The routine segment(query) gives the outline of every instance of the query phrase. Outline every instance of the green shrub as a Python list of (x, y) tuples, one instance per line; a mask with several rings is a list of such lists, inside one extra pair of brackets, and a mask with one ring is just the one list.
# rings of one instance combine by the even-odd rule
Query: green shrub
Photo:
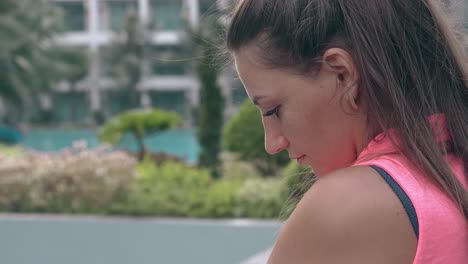
[(99, 140), (114, 145), (118, 145), (126, 133), (131, 134), (137, 142), (139, 147), (139, 159), (142, 160), (147, 151), (144, 145), (144, 138), (153, 133), (163, 131), (177, 126), (182, 122), (182, 118), (177, 113), (152, 109), (148, 110), (131, 110), (118, 115), (112, 118), (99, 129), (98, 136)]
[(277, 218), (279, 217), (285, 201), (286, 200), (283, 181), (279, 179), (252, 179), (244, 182), (244, 183), (237, 195), (238, 206), (236, 210), (236, 215), (240, 217), (259, 218)]
[(289, 165), (283, 169), (282, 174), (286, 182), (287, 191), (289, 196), (294, 197), (300, 199), (305, 193), (312, 185), (315, 181), (316, 177), (314, 173), (311, 168), (306, 166), (302, 166), (295, 161), (291, 161)]
[(22, 152), (22, 150), (20, 147), (14, 146), (8, 146), (1, 144), (0, 145), (0, 154), (10, 157), (15, 157), (19, 156)]
[(317, 178), (311, 168), (306, 166), (302, 166), (295, 161), (291, 161), (283, 170), (282, 172), (285, 189), (287, 199), (285, 201), (281, 214), (280, 218), (287, 219), (303, 196), (310, 188)]
[(237, 199), (237, 195), (242, 185), (241, 181), (223, 180), (217, 180), (208, 190), (204, 202), (203, 207), (198, 210), (196, 210), (190, 215), (196, 217), (219, 218), (233, 217), (237, 216), (236, 213), (236, 209), (238, 205)]
[(223, 153), (222, 158), (222, 179), (229, 180), (244, 181), (248, 179), (260, 178), (261, 176), (260, 172), (257, 169), (252, 163), (246, 161), (238, 160), (236, 156), (229, 153)]
[(128, 207), (126, 213), (137, 215), (179, 216), (187, 216), (191, 215), (193, 211), (203, 207), (205, 197), (211, 182), (211, 177), (209, 171), (205, 169), (192, 168), (177, 162), (170, 161), (157, 165), (150, 161), (146, 160), (138, 165), (137, 172), (138, 176), (131, 190)]
[(281, 179), (263, 179), (258, 177), (250, 179), (236, 178), (223, 178), (215, 180), (211, 178), (208, 169), (193, 168), (176, 162), (168, 161), (157, 165), (147, 159), (137, 167), (138, 176), (131, 191), (126, 209), (120, 212), (124, 214), (183, 217), (223, 218), (228, 217), (269, 218), (275, 218), (279, 216), (283, 205), (286, 200), (285, 181)]
[(264, 142), (264, 133), (261, 120), (261, 115), (254, 105), (247, 99), (242, 105), (238, 113), (233, 116), (226, 125), (223, 131), (223, 145), (226, 150), (239, 154), (239, 159), (252, 162), (265, 175), (278, 173), (279, 168), (287, 164), (289, 160), (288, 154), (284, 151), (272, 156), (265, 151)]
[[(204, 166), (210, 168), (212, 174), (215, 178), (219, 178), (219, 154), (221, 150), (221, 139), (225, 99), (222, 93), (222, 89), (218, 83), (218, 77), (221, 68), (219, 64), (216, 60), (218, 56), (217, 46), (212, 44), (218, 39), (218, 35), (210, 33), (212, 34), (204, 34), (204, 41), (200, 42), (201, 53), (202, 55), (196, 66), (197, 74), (200, 84), (200, 90), (199, 95), (200, 101), (200, 105), (198, 109), (198, 126), (197, 137), (201, 147), (201, 151), (199, 155), (199, 162), (200, 166)], [(204, 29), (206, 32), (213, 31), (213, 25), (207, 24)]]

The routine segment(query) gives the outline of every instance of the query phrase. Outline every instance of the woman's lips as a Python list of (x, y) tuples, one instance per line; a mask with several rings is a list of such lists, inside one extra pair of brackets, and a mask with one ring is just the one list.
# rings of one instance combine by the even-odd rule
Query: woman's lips
[(303, 165), (305, 161), (304, 160), (306, 156), (307, 155), (303, 155), (299, 157), (298, 156), (297, 161), (298, 163)]

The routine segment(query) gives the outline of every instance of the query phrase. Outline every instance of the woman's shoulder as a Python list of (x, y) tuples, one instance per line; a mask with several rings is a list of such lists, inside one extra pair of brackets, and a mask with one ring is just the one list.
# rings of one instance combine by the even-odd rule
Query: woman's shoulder
[(417, 241), (410, 222), (401, 203), (396, 195), (380, 175), (370, 167), (362, 166), (356, 166), (343, 169), (321, 177), (304, 196), (285, 225), (276, 244), (269, 262), (270, 263), (411, 263), (416, 251)]

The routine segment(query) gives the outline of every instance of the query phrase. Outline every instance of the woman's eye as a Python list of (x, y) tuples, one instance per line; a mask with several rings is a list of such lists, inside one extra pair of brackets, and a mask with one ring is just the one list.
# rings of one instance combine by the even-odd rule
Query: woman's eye
[(263, 114), (264, 117), (268, 117), (273, 115), (275, 114), (278, 118), (279, 116), (279, 112), (280, 106), (278, 106), (276, 107), (271, 110), (270, 110)]

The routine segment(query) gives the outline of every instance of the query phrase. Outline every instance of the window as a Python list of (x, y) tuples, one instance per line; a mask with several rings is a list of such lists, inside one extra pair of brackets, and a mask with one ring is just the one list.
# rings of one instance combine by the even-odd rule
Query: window
[(99, 64), (100, 70), (99, 74), (103, 77), (112, 77), (114, 72), (113, 71), (113, 66), (112, 62), (114, 50), (112, 49), (112, 45), (111, 47), (107, 46), (104, 46), (100, 48), (98, 56), (99, 56)]
[(123, 31), (125, 28), (126, 23), (127, 19), (128, 16), (133, 13), (137, 14), (137, 2), (131, 1), (109, 1), (109, 5), (110, 19), (109, 23), (110, 25), (110, 29), (113, 31)]
[(109, 90), (101, 93), (103, 105), (105, 109), (104, 110), (106, 116), (112, 116), (131, 109), (137, 107), (130, 102), (129, 92), (124, 90)]
[(154, 61), (152, 65), (152, 71), (153, 75), (184, 75), (186, 72), (186, 62), (174, 62), (158, 61)]
[(61, 123), (73, 123), (75, 122), (82, 123), (86, 122), (90, 115), (88, 104), (87, 95), (85, 92), (76, 92), (72, 91), (70, 92), (62, 93), (58, 93), (54, 94), (53, 99), (53, 111), (54, 121)]
[(179, 29), (182, 25), (182, 4), (181, 0), (152, 0), (150, 3), (150, 27), (156, 30), (175, 30)]
[(184, 117), (185, 116), (185, 96), (183, 91), (151, 91), (150, 95), (153, 107), (170, 111), (174, 111), (178, 113)]
[(182, 75), (186, 74), (191, 65), (191, 62), (186, 60), (181, 60), (193, 55), (183, 55), (187, 53), (187, 51), (180, 47), (174, 46), (157, 46), (151, 48), (151, 58), (152, 56), (151, 65), (152, 75)]
[(64, 2), (60, 3), (55, 3), (61, 8), (62, 8), (64, 15), (65, 29), (69, 31), (85, 31), (86, 29), (86, 23), (84, 3), (82, 2)]

